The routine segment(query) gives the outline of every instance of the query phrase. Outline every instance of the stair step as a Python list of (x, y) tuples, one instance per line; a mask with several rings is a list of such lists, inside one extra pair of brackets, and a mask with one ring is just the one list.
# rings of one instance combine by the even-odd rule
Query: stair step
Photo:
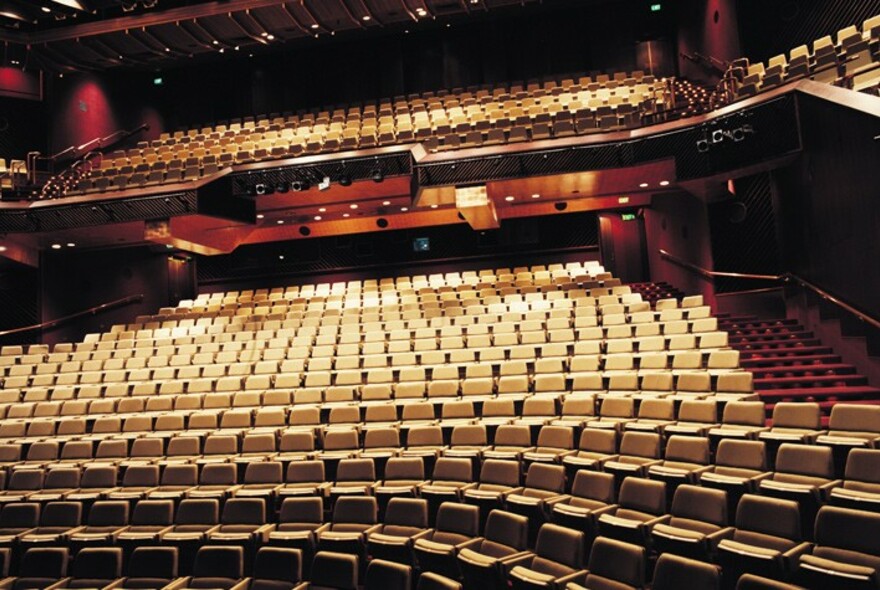
[(746, 349), (738, 348), (741, 352), (741, 358), (746, 359), (756, 358), (755, 355), (759, 358), (780, 357), (797, 358), (814, 355), (827, 354), (833, 354), (833, 348), (825, 346), (804, 346), (800, 347), (792, 347), (788, 348), (780, 347), (762, 349), (758, 348), (752, 348)]
[(844, 401), (848, 403), (852, 401), (873, 402), (880, 404), (880, 388), (864, 385), (860, 386), (834, 387), (792, 388), (788, 389), (766, 390), (759, 392), (762, 400), (772, 404), (782, 401), (814, 401), (825, 402)]
[(719, 317), (719, 325), (725, 326), (725, 329), (730, 328), (746, 328), (750, 329), (757, 328), (791, 326), (800, 325), (796, 319), (771, 320), (749, 319), (745, 318), (741, 320), (736, 320), (732, 318), (723, 318)]
[(765, 334), (742, 334), (730, 333), (730, 342), (749, 342), (786, 341), (793, 341), (810, 339), (815, 338), (813, 332), (804, 330), (802, 331)]
[[(751, 367), (749, 370), (754, 374), (755, 378), (767, 378), (776, 376), (783, 377), (787, 377), (798, 376), (812, 378), (815, 376), (852, 375), (856, 373), (856, 368), (852, 365), (841, 363), (835, 364), (807, 364), (776, 367)], [(806, 374), (811, 372), (811, 376)]]
[(741, 358), (740, 364), (745, 368), (754, 369), (769, 367), (781, 367), (806, 366), (816, 364), (834, 364), (842, 362), (841, 356), (829, 353), (827, 354), (801, 355), (766, 355), (755, 358)]
[(803, 389), (809, 389), (812, 387), (820, 388), (823, 386), (834, 386), (844, 388), (851, 386), (867, 385), (867, 378), (862, 375), (855, 374), (853, 375), (837, 375), (805, 377), (804, 376), (759, 378), (754, 379), (754, 383), (755, 389), (764, 391), (768, 390)]
[(735, 341), (732, 337), (729, 340), (731, 347), (741, 350), (765, 350), (785, 348), (794, 348), (810, 346), (821, 346), (822, 344), (819, 338), (786, 339), (755, 341)]

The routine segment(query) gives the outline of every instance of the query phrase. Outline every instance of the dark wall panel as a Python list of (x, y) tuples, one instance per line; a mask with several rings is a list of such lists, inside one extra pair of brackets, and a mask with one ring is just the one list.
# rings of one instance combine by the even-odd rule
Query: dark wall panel
[[(439, 272), (541, 263), (546, 261), (598, 259), (598, 220), (594, 213), (581, 213), (504, 221), (500, 230), (477, 232), (465, 224), (292, 241), (241, 247), (229, 255), (198, 258), (199, 291), (207, 291), (335, 280), (384, 277), (425, 272)], [(429, 238), (430, 251), (417, 253), (412, 245), (415, 238)]]
[(143, 301), (68, 324), (46, 334), (44, 338), (46, 342), (76, 342), (84, 333), (108, 331), (113, 324), (131, 323), (136, 315), (154, 313), (161, 307), (169, 304), (168, 255), (157, 248), (138, 247), (89, 252), (46, 253), (41, 261), (42, 279), (42, 311), (44, 320), (50, 320), (86, 310), (92, 307), (132, 295), (144, 294)]
[(854, 110), (840, 108), (816, 98), (802, 95), (799, 99), (805, 153), (798, 163), (776, 174), (779, 190), (777, 214), (782, 237), (784, 266), (876, 317), (880, 317), (880, 231), (880, 200), (877, 187), (877, 164), (880, 160), (880, 142), (874, 139), (880, 132), (880, 124), (876, 118)]
[[(39, 295), (39, 270), (5, 260), (0, 268), (0, 330), (4, 330), (35, 325), (40, 322)], [(0, 343), (10, 343), (35, 342), (39, 335), (35, 333), (30, 333), (19, 336), (11, 336), (4, 338), (0, 338)]]
[[(766, 172), (736, 180), (734, 184), (736, 194), (733, 199), (713, 204), (709, 208), (709, 218), (711, 230), (712, 253), (716, 271), (758, 274), (776, 274), (780, 272), (775, 219), (770, 175)], [(772, 284), (758, 283), (752, 280), (720, 277), (715, 282), (716, 292), (723, 293), (772, 286)]]
[(24, 160), (29, 150), (45, 151), (47, 132), (46, 116), (47, 110), (44, 102), (14, 98), (0, 97), (0, 157), (7, 160), (16, 159)]
[(836, 37), (836, 32), (848, 25), (861, 26), (865, 19), (880, 13), (880, 0), (754, 0), (737, 0), (742, 46), (744, 55), (755, 61), (765, 61), (772, 56), (783, 53), (787, 55), (792, 48), (804, 44), (812, 45), (813, 40), (829, 34)]

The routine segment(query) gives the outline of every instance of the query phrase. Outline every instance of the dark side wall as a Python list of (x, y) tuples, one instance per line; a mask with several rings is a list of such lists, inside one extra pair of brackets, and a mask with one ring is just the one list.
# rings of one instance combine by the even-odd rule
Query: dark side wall
[(697, 275), (662, 258), (658, 250), (663, 249), (688, 262), (709, 270), (713, 270), (713, 263), (706, 204), (696, 196), (683, 192), (673, 192), (653, 196), (651, 207), (644, 210), (644, 219), (651, 281), (666, 281), (688, 294), (702, 294), (708, 303), (714, 304), (714, 291), (712, 283), (701, 278)]
[(801, 95), (798, 100), (802, 124), (801, 129), (805, 151), (799, 162), (774, 174), (778, 189), (777, 217), (782, 239), (782, 265), (875, 317), (880, 317), (880, 229), (880, 193), (877, 181), (877, 164), (880, 160), (880, 142), (874, 139), (880, 132), (880, 121), (875, 117), (850, 109), (840, 108), (818, 98)]
[(684, 58), (683, 53), (692, 56), (696, 53), (725, 62), (733, 61), (742, 55), (739, 37), (739, 30), (736, 0), (684, 0), (677, 3), (678, 35), (678, 62), (679, 74), (692, 80), (713, 83), (719, 79), (721, 73), (704, 62), (697, 62)]
[(43, 341), (49, 343), (79, 341), (85, 333), (109, 331), (111, 325), (131, 322), (137, 314), (154, 314), (160, 307), (168, 305), (170, 300), (168, 254), (154, 247), (136, 247), (98, 251), (46, 253), (41, 260), (41, 305), (43, 322), (86, 310), (92, 307), (133, 295), (144, 294), (142, 301), (66, 324), (44, 334)]

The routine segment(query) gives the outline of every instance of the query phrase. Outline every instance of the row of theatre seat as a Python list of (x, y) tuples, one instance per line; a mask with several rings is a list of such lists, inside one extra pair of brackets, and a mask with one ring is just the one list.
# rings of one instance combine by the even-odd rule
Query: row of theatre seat
[(738, 60), (726, 74), (726, 78), (734, 82), (737, 97), (749, 96), (795, 80), (807, 78), (856, 90), (876, 93), (880, 84), (880, 14), (864, 21), (860, 29), (853, 25), (840, 30), (836, 35), (836, 40), (827, 35), (813, 41), (811, 50), (806, 44), (792, 49), (787, 58), (784, 53), (770, 58), (766, 66), (761, 62), (751, 63), (746, 60)]
[(633, 127), (662, 117), (672, 104), (669, 82), (638, 72), (594, 79), (589, 77), (569, 78), (542, 87), (538, 84), (461, 89), (440, 97), (431, 93), (387, 100), (380, 103), (244, 119), (214, 126), (161, 134), (158, 140), (139, 143), (135, 149), (114, 152), (75, 187), (76, 193), (194, 180), (233, 165), (304, 155), (420, 142), (432, 151), (545, 139)]
[[(301, 484), (284, 497), (276, 517), (271, 509), (273, 484), (246, 484), (242, 486), (165, 486), (104, 494), (121, 499), (95, 499), (75, 490), (64, 499), (40, 503), (36, 497), (4, 503), (0, 517), (0, 554), (18, 568), (15, 557), (24, 553), (21, 576), (28, 577), (27, 555), (37, 547), (62, 546), (79, 555), (89, 555), (95, 548), (112, 545), (118, 562), (150, 545), (175, 548), (182, 574), (241, 579), (246, 568), (259, 578), (260, 553), (273, 546), (297, 549), (296, 563), (310, 565), (312, 582), (322, 578), (321, 554), (329, 551), (346, 555), (348, 576), (356, 576), (368, 560), (401, 564), (400, 571), (435, 574), (462, 583), (465, 588), (565, 588), (568, 583), (582, 583), (587, 588), (645, 588), (650, 575), (649, 558), (659, 555), (696, 570), (700, 588), (718, 588), (721, 579), (731, 588), (743, 574), (760, 574), (776, 579), (796, 579), (812, 588), (877, 588), (879, 551), (876, 534), (880, 515), (863, 509), (876, 507), (878, 450), (852, 450), (846, 470), (874, 480), (837, 482), (858, 508), (837, 506), (837, 495), (817, 510), (814, 497), (803, 490), (817, 487), (815, 476), (783, 471), (743, 477), (745, 469), (733, 467), (700, 484), (657, 480), (584, 469), (577, 471), (569, 494), (564, 493), (564, 467), (545, 462), (530, 465), (523, 487), (493, 483), (488, 472), (477, 485), (453, 478), (470, 474), (466, 459), (441, 458), (435, 467), (434, 481), (399, 486), (381, 502), (387, 487), (362, 483), (362, 488), (337, 489), (320, 480)], [(219, 575), (229, 567), (203, 568), (195, 551), (204, 544), (236, 547), (237, 576)], [(783, 444), (776, 465), (804, 470), (817, 462), (806, 460), (802, 445)], [(749, 455), (736, 447), (751, 444), (747, 441), (726, 440), (721, 451)], [(483, 472), (498, 471), (512, 462), (484, 462)], [(866, 487), (874, 490), (874, 503), (862, 503)], [(323, 489), (333, 501), (327, 520)], [(91, 575), (92, 580), (120, 577), (118, 565), (113, 576)], [(660, 562), (653, 583), (662, 582)], [(155, 577), (167, 580), (179, 572)], [(353, 585), (328, 584), (339, 589)]]

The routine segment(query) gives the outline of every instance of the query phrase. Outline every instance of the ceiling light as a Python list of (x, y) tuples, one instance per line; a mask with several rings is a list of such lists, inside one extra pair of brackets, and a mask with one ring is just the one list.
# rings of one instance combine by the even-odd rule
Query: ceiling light
[(371, 19), (372, 18), (368, 15), (364, 15), (362, 18), (363, 21), (370, 21)]
[(401, 207), (401, 212), (406, 212), (408, 211), (408, 207)]
[(68, 246), (66, 247), (75, 247), (76, 245), (76, 244), (72, 242), (68, 242), (66, 245)]
[(648, 183), (644, 182), (639, 184), (640, 188), (646, 188), (650, 185)]
[(312, 218), (316, 221), (321, 221), (322, 219), (323, 218), (319, 215), (317, 215)]
[(261, 33), (262, 38), (263, 37), (267, 37), (269, 34), (269, 33), (264, 31), (264, 32)]
[(343, 213), (343, 218), (349, 218), (350, 216), (350, 214), (348, 213)]
[(284, 255), (279, 255), (278, 258), (280, 260), (284, 260)]
[(50, 13), (51, 11), (52, 10), (48, 7), (44, 6), (40, 9), (45, 13)]
[(515, 197), (513, 196), (506, 196), (504, 201), (511, 202), (515, 200)]
[(660, 186), (664, 186), (664, 187), (669, 185), (670, 183), (669, 181), (665, 180), (661, 181), (659, 183)]
[(51, 245), (51, 248), (57, 250), (62, 248), (62, 245), (57, 243)]
[(276, 38), (275, 37), (273, 34), (268, 34), (266, 37), (267, 40), (272, 41)]
[(285, 223), (284, 220), (280, 219), (275, 222), (279, 225), (283, 225)]
[(438, 205), (437, 204), (433, 204), (429, 207), (432, 209), (437, 209), (438, 207)]
[(320, 24), (314, 23), (311, 25), (311, 29), (317, 29), (321, 26), (319, 25)]
[(169, 52), (172, 50), (168, 47), (165, 47), (165, 52)]
[(212, 44), (216, 46), (217, 45), (219, 45), (219, 41), (218, 40), (214, 40), (213, 39)]
[(7, 251), (7, 247), (5, 246), (0, 246), (0, 252), (4, 252)]
[(358, 204), (354, 204), (354, 203), (350, 205), (350, 209), (354, 210), (358, 209)]
[(326, 208), (322, 207), (318, 209), (319, 214), (320, 213), (322, 213), (326, 212)]
[(536, 199), (540, 198), (541, 195), (536, 193), (531, 195), (531, 198)]
[(257, 214), (256, 217), (258, 219), (264, 219), (265, 217), (265, 215), (263, 214)]
[(388, 206), (392, 203), (389, 201), (383, 201), (382, 204), (384, 206)]

